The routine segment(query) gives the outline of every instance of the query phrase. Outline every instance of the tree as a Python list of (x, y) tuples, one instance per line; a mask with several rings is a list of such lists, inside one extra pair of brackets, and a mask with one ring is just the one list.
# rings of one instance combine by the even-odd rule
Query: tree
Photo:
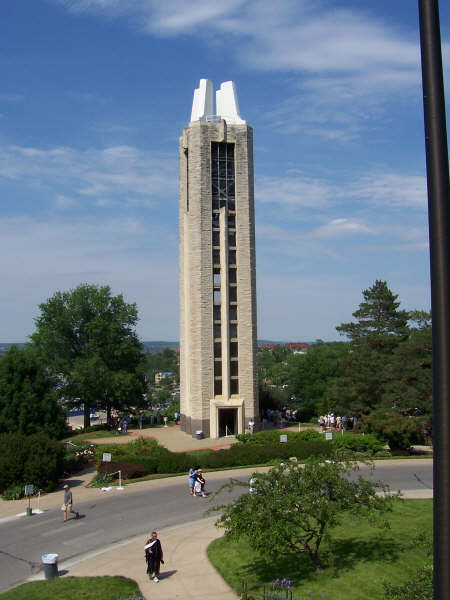
[(146, 355), (146, 373), (151, 383), (154, 383), (156, 373), (161, 371), (174, 373), (173, 374), (174, 379), (179, 383), (179, 364), (177, 356), (173, 350), (173, 349), (167, 347), (161, 352)]
[(58, 403), (55, 391), (55, 381), (49, 374), (38, 354), (33, 348), (27, 347), (22, 349), (12, 346), (10, 350), (6, 352), (0, 360), (0, 433), (16, 433), (28, 435), (37, 434), (43, 434), (53, 438), (61, 438), (66, 430), (66, 419), (65, 412)]
[(377, 350), (390, 349), (406, 338), (408, 333), (408, 327), (409, 313), (404, 310), (399, 310), (400, 302), (397, 302), (398, 295), (394, 295), (385, 282), (377, 279), (372, 287), (362, 292), (364, 300), (353, 314), (358, 322), (343, 323), (335, 329), (348, 337), (356, 345), (361, 342), (368, 343)]
[[(339, 524), (344, 513), (349, 512), (370, 517), (381, 514), (391, 508), (392, 497), (377, 495), (377, 490), (388, 491), (388, 486), (379, 482), (372, 482), (360, 477), (350, 480), (349, 476), (359, 469), (356, 463), (349, 461), (326, 461), (310, 458), (304, 466), (293, 463), (271, 468), (268, 473), (254, 473), (251, 478), (251, 492), (243, 494), (231, 504), (216, 506), (211, 510), (223, 512), (215, 524), (235, 539), (245, 536), (252, 549), (266, 554), (268, 541), (282, 553), (298, 554), (307, 553), (318, 573), (323, 566), (319, 552), (322, 541), (331, 528)], [(247, 485), (232, 480), (225, 487), (232, 488), (238, 485)]]
[(383, 406), (389, 409), (394, 408), (406, 410), (411, 409), (418, 409), (421, 413), (431, 414), (432, 408), (432, 334), (431, 325), (411, 330), (409, 337), (394, 350), (387, 372), (387, 380), (384, 387), (385, 391), (383, 395)]
[(90, 426), (90, 407), (105, 408), (109, 414), (112, 407), (120, 409), (141, 404), (145, 385), (141, 345), (134, 330), (138, 318), (136, 305), (126, 303), (121, 295), (113, 296), (109, 287), (82, 284), (72, 290), (56, 293), (46, 302), (39, 305), (40, 313), (36, 320), (36, 332), (32, 336), (32, 342), (47, 362), (53, 374), (58, 376), (61, 383), (60, 392), (65, 398), (71, 399), (73, 405), (84, 403), (84, 427)]
[(301, 412), (302, 420), (307, 420), (318, 414), (318, 406), (324, 399), (330, 380), (339, 376), (341, 372), (341, 358), (347, 345), (341, 342), (323, 343), (311, 345), (306, 354), (293, 354), (288, 361), (289, 371), (289, 393), (296, 397), (295, 405)]
[(342, 360), (342, 376), (335, 380), (328, 390), (328, 399), (334, 401), (337, 410), (359, 414), (379, 407), (382, 403), (389, 377), (389, 369), (395, 349), (408, 339), (409, 331), (408, 326), (409, 312), (399, 309), (400, 303), (384, 281), (377, 280), (373, 286), (363, 292), (364, 300), (353, 314), (358, 321), (339, 325), (336, 329), (351, 339)]

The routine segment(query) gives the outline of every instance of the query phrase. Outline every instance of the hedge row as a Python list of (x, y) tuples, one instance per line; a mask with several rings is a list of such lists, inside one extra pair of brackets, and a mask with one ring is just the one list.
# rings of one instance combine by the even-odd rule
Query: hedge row
[[(127, 445), (109, 445), (105, 451), (109, 452), (113, 455), (114, 461), (107, 464), (99, 460), (98, 469), (99, 473), (111, 473), (120, 469), (124, 478), (132, 477), (131, 472), (140, 473), (136, 476), (159, 473), (179, 473), (186, 472), (192, 464), (193, 460), (189, 453), (173, 453), (153, 441), (138, 440)], [(322, 440), (311, 441), (295, 440), (289, 440), (285, 443), (271, 444), (262, 445), (258, 444), (234, 444), (230, 448), (213, 452), (202, 456), (201, 463), (203, 468), (210, 469), (229, 467), (235, 467), (266, 463), (276, 459), (288, 459), (294, 456), (301, 460), (305, 459), (310, 456), (330, 456), (334, 450), (329, 443)], [(130, 451), (141, 448), (141, 452), (135, 454)], [(127, 454), (123, 451), (129, 450)]]
[(43, 435), (0, 434), (0, 493), (10, 486), (17, 485), (34, 484), (35, 488), (50, 492), (57, 483), (64, 470), (64, 457), (65, 451), (62, 444)]
[[(309, 441), (315, 441), (324, 440), (324, 434), (321, 434), (315, 430), (309, 429), (300, 432), (290, 431), (281, 433), (279, 430), (272, 430), (262, 431), (252, 435), (247, 433), (236, 436), (241, 444), (250, 445), (276, 445), (280, 443), (280, 434), (287, 435), (288, 442)], [(385, 442), (381, 438), (374, 434), (358, 435), (351, 433), (346, 433), (334, 432), (331, 444), (335, 447), (341, 448), (357, 452), (361, 452), (374, 454), (384, 449)]]

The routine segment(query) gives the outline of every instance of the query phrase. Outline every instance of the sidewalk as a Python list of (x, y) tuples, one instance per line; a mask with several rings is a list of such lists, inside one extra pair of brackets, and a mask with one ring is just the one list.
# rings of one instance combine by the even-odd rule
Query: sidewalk
[[(195, 600), (209, 599), (214, 589), (214, 600), (235, 600), (239, 597), (225, 582), (207, 559), (206, 550), (210, 542), (221, 536), (223, 532), (215, 528), (214, 523), (217, 516), (158, 532), (163, 549), (165, 564), (161, 566), (161, 575), (159, 584), (150, 581), (147, 574), (143, 548), (146, 541), (143, 537), (117, 546), (101, 554), (87, 556), (77, 563), (68, 561), (59, 565), (59, 569), (68, 571), (63, 576), (121, 575), (134, 579), (138, 584), (142, 593), (147, 600), (172, 600), (176, 599)], [(195, 525), (195, 536), (193, 532), (193, 525)]]
[(144, 437), (154, 439), (160, 444), (174, 452), (190, 451), (194, 450), (227, 448), (238, 440), (233, 436), (218, 439), (204, 438), (199, 440), (181, 431), (179, 424), (166, 427), (159, 427), (145, 428), (141, 430), (137, 429), (129, 430), (129, 435), (105, 437), (103, 438), (91, 438), (88, 440), (98, 445), (120, 443), (118, 444), (128, 443), (139, 437)]
[[(149, 600), (169, 600), (178, 599), (207, 600), (214, 589), (214, 600), (237, 600), (237, 595), (228, 586), (207, 559), (206, 550), (211, 541), (222, 535), (222, 531), (215, 528), (214, 523), (215, 517), (159, 531), (165, 557), (160, 583), (150, 582), (147, 577), (143, 549), (145, 542), (144, 537), (134, 538), (59, 564), (60, 571), (65, 571), (64, 576), (122, 575), (136, 580), (144, 596)], [(91, 500), (98, 500), (102, 495), (110, 493), (121, 493), (132, 494), (145, 488), (154, 488), (180, 485), (180, 477), (146, 481), (128, 485), (124, 492), (103, 492), (97, 488), (86, 488), (86, 484), (96, 472), (92, 469), (67, 480), (73, 490), (75, 507), (79, 503)], [(17, 513), (25, 512), (26, 500), (11, 502), (0, 502), (0, 521), (7, 519), (14, 519)], [(61, 490), (45, 495), (41, 500), (41, 509), (59, 512), (62, 499), (62, 483)], [(248, 476), (255, 471), (267, 471), (269, 467), (261, 468), (245, 468), (228, 471), (229, 477)], [(423, 489), (404, 492), (404, 498), (432, 498), (432, 490)], [(224, 472), (213, 472), (208, 474), (208, 482), (223, 478)], [(44, 578), (42, 572), (32, 580)], [(36, 499), (32, 499), (32, 506), (36, 508)], [(24, 518), (39, 519), (38, 515)]]

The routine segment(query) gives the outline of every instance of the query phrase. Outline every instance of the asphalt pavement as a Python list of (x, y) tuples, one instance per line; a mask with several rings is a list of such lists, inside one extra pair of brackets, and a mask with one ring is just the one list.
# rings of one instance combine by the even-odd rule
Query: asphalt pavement
[[(85, 486), (92, 473), (70, 479), (75, 509), (80, 512), (80, 519), (62, 523), (62, 491), (56, 492), (41, 498), (42, 515), (15, 516), (25, 512), (26, 501), (2, 502), (0, 506), (0, 591), (5, 590), (33, 576), (41, 576), (41, 554), (58, 553), (60, 568), (70, 575), (82, 572), (86, 574), (108, 574), (107, 569), (128, 576), (135, 572), (138, 582), (144, 577), (142, 584), (148, 587), (142, 553), (143, 543), (153, 529), (161, 532), (171, 556), (167, 565), (168, 572), (175, 571), (157, 586), (157, 593), (152, 587), (151, 598), (191, 597), (185, 593), (190, 575), (201, 569), (217, 579), (217, 586), (221, 580), (206, 560), (206, 545), (218, 534), (211, 519), (205, 519), (204, 512), (213, 504), (207, 500), (189, 496), (186, 476), (154, 480), (127, 485), (122, 492), (114, 488), (107, 492)], [(432, 497), (432, 459), (409, 459), (390, 461), (377, 461), (375, 472), (371, 475), (364, 465), (360, 474), (387, 482), (393, 490), (401, 489), (406, 497)], [(210, 496), (231, 477), (245, 481), (255, 469), (240, 469), (207, 474), (207, 486)], [(239, 492), (226, 493), (212, 502), (231, 501)], [(194, 598), (200, 598), (196, 589)], [(184, 595), (177, 596), (181, 589)], [(173, 596), (160, 595), (167, 593)]]

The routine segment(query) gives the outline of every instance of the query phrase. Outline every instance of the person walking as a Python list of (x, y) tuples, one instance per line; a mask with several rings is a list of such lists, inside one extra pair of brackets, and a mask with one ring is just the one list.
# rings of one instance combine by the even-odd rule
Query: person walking
[(144, 548), (147, 565), (147, 573), (150, 579), (156, 583), (159, 582), (160, 568), (160, 563), (164, 564), (162, 547), (156, 531), (151, 532), (151, 538), (148, 539)]
[(64, 502), (61, 509), (64, 513), (63, 519), (63, 523), (66, 523), (67, 521), (68, 512), (75, 514), (75, 518), (78, 519), (79, 517), (79, 513), (73, 510), (73, 500), (72, 493), (70, 489), (68, 484), (63, 485), (64, 493)]
[(194, 489), (196, 478), (196, 470), (194, 466), (190, 466), (188, 476), (189, 476), (188, 481), (190, 493), (191, 495), (195, 495), (194, 493)]
[(206, 498), (206, 495), (204, 491), (204, 488), (206, 481), (203, 475), (202, 468), (198, 468), (195, 477), (194, 491), (194, 495), (200, 495), (204, 498)]

